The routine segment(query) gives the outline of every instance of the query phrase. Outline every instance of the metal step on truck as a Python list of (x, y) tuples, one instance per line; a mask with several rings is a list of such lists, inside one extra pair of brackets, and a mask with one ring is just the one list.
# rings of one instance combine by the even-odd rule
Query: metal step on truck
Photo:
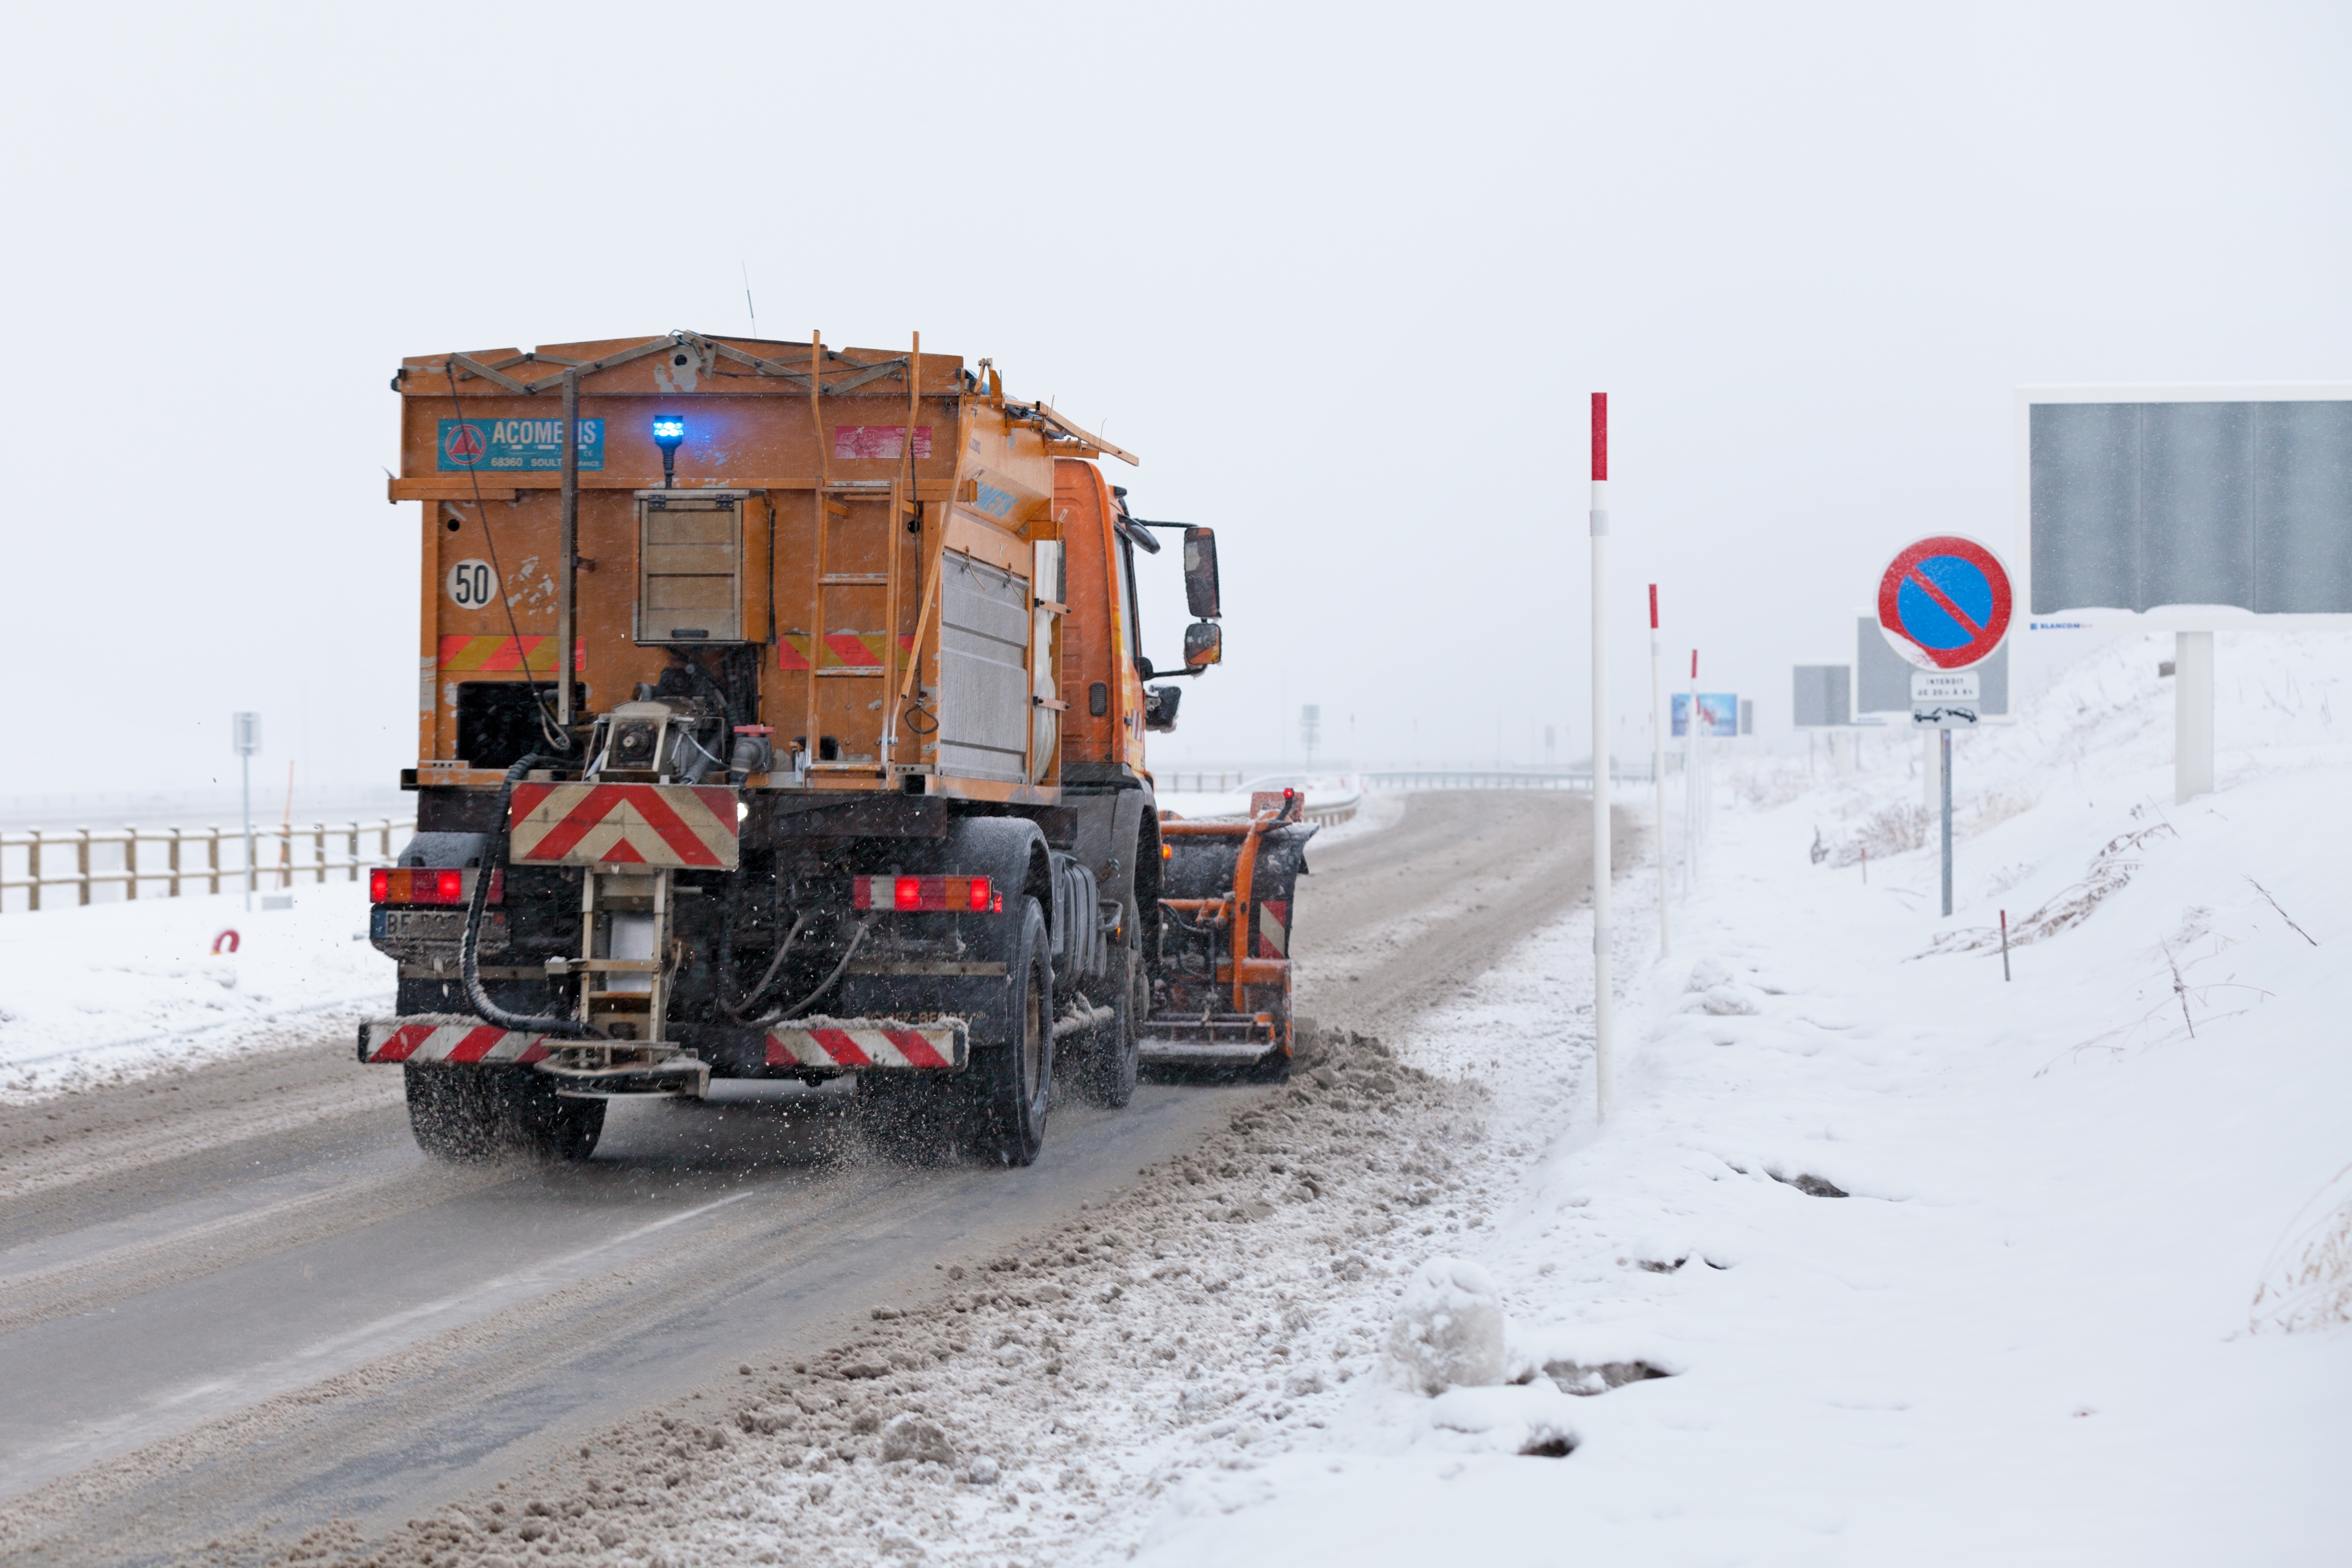
[[(401, 1068), (419, 1145), (452, 1160), (517, 1148), (584, 1159), (614, 1098), (706, 1095), (713, 1079), (855, 1079), (855, 1106), (872, 1131), (916, 1149), (1024, 1165), (1040, 1151), (1054, 1078), (1105, 1104), (1126, 1104), (1145, 1060), (1284, 1077), (1293, 1044), (1288, 931), (1307, 837), (1295, 797), (1264, 799), (1242, 823), (1180, 823), (1160, 811), (1145, 757), (1148, 733), (1175, 727), (1181, 685), (1221, 661), (1220, 585), (1212, 529), (1138, 518), (1099, 463), (1138, 461), (1046, 405), (1009, 397), (990, 361), (864, 349), (674, 332), (656, 337), (416, 356), (397, 370), (403, 463), (388, 499), (420, 505), (421, 567), (415, 838), (371, 879), (373, 942), (398, 965), (396, 1015), (362, 1026), (360, 1058)], [(1178, 544), (1191, 622), (1171, 668), (1146, 656), (1137, 582), (1164, 539)]]

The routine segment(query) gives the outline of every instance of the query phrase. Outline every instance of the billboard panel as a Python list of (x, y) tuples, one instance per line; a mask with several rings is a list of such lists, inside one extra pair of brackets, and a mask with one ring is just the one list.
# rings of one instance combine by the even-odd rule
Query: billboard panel
[(1824, 665), (1793, 667), (1793, 702), (1794, 724), (1799, 727), (1832, 727), (1850, 725), (1852, 719), (1851, 690), (1852, 668), (1845, 666)]
[[(1736, 695), (1699, 693), (1700, 734), (1708, 736), (1735, 737), (1739, 733), (1739, 702)], [(1672, 697), (1671, 731), (1674, 736), (1685, 736), (1688, 731), (1690, 692), (1675, 692)]]
[(2039, 388), (2022, 390), (2030, 615), (2100, 608), (2144, 611), (2169, 605), (2229, 606), (2262, 614), (2352, 614), (2352, 388)]

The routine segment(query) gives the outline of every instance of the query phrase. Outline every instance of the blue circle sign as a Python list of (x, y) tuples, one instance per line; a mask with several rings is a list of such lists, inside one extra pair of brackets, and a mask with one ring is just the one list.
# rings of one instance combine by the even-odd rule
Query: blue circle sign
[(1961, 536), (1935, 536), (1916, 542), (1899, 552), (1881, 578), (1877, 619), (1891, 646), (1914, 665), (1938, 669), (1960, 669), (1982, 661), (1999, 647), (2009, 627), (2012, 607), (2011, 581), (2000, 559), (1983, 545)]

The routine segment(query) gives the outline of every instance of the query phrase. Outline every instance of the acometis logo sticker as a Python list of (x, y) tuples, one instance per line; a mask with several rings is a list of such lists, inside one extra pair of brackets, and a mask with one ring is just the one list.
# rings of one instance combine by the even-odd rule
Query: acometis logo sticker
[(443, 456), (445, 462), (461, 466), (470, 466), (479, 461), (488, 450), (481, 428), (475, 424), (443, 421)]
[[(438, 425), (436, 470), (444, 472), (481, 471), (560, 471), (563, 459), (563, 426), (561, 418), (492, 417), (476, 420), (441, 419)], [(603, 467), (603, 419), (582, 419), (577, 426), (578, 460), (582, 471), (600, 471)]]

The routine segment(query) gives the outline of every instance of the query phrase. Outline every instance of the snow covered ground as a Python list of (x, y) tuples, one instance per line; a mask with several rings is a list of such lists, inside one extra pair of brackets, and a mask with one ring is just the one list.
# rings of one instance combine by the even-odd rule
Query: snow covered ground
[[(1628, 879), (1620, 920), (1622, 1064), (1616, 1115), (1596, 1129), (1590, 1099), (1589, 915), (1537, 932), (1408, 1041), (1325, 1041), (1289, 1090), (1063, 1231), (951, 1267), (941, 1300), (878, 1305), (869, 1330), (806, 1360), (768, 1363), (616, 1429), (591, 1461), (550, 1468), (422, 1521), (383, 1561), (476, 1560), (520, 1539), (604, 1550), (614, 1562), (1387, 1563), (2324, 1563), (2346, 1558), (2335, 1489), (2352, 1436), (2352, 1059), (2336, 1011), (2352, 913), (2335, 808), (2352, 781), (2330, 704), (2352, 669), (2343, 638), (2223, 639), (2222, 791), (2182, 809), (2170, 805), (2170, 700), (2153, 641), (2116, 647), (2069, 674), (2011, 730), (1961, 742), (1960, 913), (1938, 921), (1908, 750), (1879, 747), (1866, 770), (1808, 784), (1800, 763), (1728, 775), (1699, 893), (1676, 908), (1675, 956), (1657, 963), (1646, 875)], [(2010, 979), (1980, 938), (2004, 907), (2021, 935)], [(1428, 1393), (1434, 1343), (1469, 1381)]]
[(340, 881), (293, 888), (291, 910), (245, 910), (242, 893), (112, 903), (0, 916), (0, 1100), (18, 1100), (312, 1040), (337, 1014), (388, 1006), (394, 991), (393, 965), (366, 942), (366, 884)]
[[(1551, 1146), (1492, 1191), (1496, 1223), (1445, 1248), (1490, 1270), (1510, 1318), (1511, 1384), (1420, 1396), (1365, 1377), (1324, 1431), (1251, 1469), (1193, 1471), (1148, 1531), (1142, 1562), (1421, 1562), (1475, 1540), (1483, 1561), (1645, 1563), (2338, 1563), (2347, 1555), (2333, 1491), (2352, 1443), (2352, 1071), (2337, 975), (2352, 927), (2340, 810), (2352, 773), (2331, 710), (2352, 668), (2340, 637), (2223, 638), (2221, 792), (2181, 808), (2170, 803), (2171, 696), (2154, 638), (2109, 648), (2068, 675), (2011, 730), (1961, 740), (1958, 913), (1935, 920), (1936, 850), (1898, 848), (1920, 790), (1890, 747), (1876, 770), (1802, 792), (1797, 767), (1738, 779), (1749, 810), (1720, 809), (1701, 896), (1678, 911), (1677, 954), (1633, 984), (1617, 1116), (1601, 1131), (1543, 1105), (1582, 1074), (1590, 1042), (1549, 1022), (1577, 1005), (1578, 933), (1548, 931), (1481, 984), (1484, 995), (1408, 1047), (1407, 1060), (1481, 1079), (1496, 1096), (1490, 1138)], [(2026, 937), (2005, 983), (1991, 931), (2003, 907)], [(1592, 1395), (1591, 1367), (1664, 1371)], [(1548, 1439), (1575, 1449), (1565, 1460), (1520, 1456)], [(1851, 848), (1875, 837), (1867, 885)]]

